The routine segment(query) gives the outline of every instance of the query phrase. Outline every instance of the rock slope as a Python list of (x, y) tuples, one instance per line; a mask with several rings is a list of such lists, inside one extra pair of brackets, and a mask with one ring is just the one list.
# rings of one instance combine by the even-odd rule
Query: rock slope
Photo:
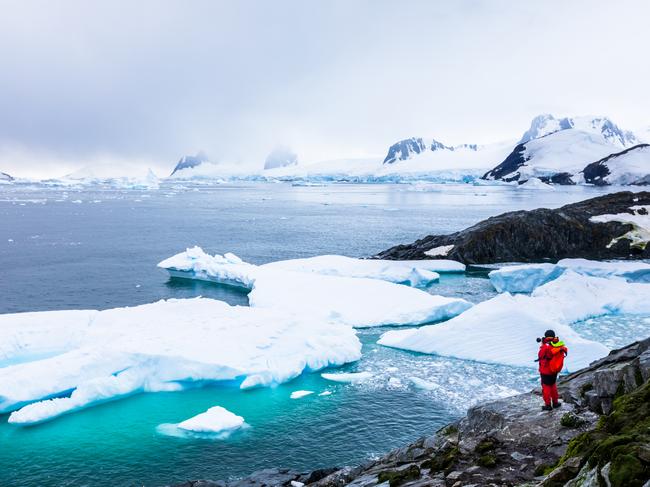
[(591, 221), (591, 217), (607, 214), (647, 214), (650, 203), (650, 192), (618, 192), (553, 209), (542, 208), (530, 211), (515, 211), (492, 217), (464, 230), (446, 235), (430, 235), (410, 244), (396, 246), (377, 254), (377, 258), (400, 260), (441, 258), (456, 260), (465, 264), (480, 264), (504, 262), (527, 262), (556, 261), (563, 258), (612, 259), (641, 259), (650, 258), (650, 248), (643, 242), (620, 237), (636, 230), (635, 225), (613, 221), (602, 223)]

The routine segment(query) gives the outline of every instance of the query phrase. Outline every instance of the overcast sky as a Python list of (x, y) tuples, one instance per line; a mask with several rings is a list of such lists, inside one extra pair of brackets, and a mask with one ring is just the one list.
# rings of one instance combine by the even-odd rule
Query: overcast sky
[(181, 155), (205, 150), (212, 159), (259, 166), (274, 145), (290, 145), (303, 161), (380, 154), (397, 139), (415, 135), (431, 136), (447, 143), (479, 143), (520, 137), (536, 113), (608, 115), (626, 129), (650, 125), (649, 1), (489, 1), (471, 0), (437, 1), (286, 0), (228, 1), (62, 1), (0, 0), (0, 170), (22, 176), (57, 175), (100, 159), (170, 169)]

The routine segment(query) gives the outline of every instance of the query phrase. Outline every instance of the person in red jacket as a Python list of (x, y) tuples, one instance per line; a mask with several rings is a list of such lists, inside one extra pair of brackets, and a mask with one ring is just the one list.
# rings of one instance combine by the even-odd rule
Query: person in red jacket
[(542, 410), (548, 411), (561, 406), (559, 399), (556, 382), (558, 373), (562, 370), (564, 356), (566, 356), (568, 351), (564, 343), (555, 336), (554, 330), (547, 330), (544, 335), (543, 339), (536, 339), (541, 342), (540, 348), (538, 353), (539, 371), (541, 378), (543, 400), (545, 404), (542, 408)]

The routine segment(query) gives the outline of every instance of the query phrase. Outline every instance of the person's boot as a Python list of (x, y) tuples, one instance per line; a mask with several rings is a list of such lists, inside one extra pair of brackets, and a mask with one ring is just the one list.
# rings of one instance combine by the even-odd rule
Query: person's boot
[(554, 409), (559, 408), (562, 406), (562, 402), (561, 404), (559, 401), (552, 404), (554, 405), (552, 406)]
[(551, 411), (553, 409), (551, 405), (545, 405), (540, 408), (544, 411)]

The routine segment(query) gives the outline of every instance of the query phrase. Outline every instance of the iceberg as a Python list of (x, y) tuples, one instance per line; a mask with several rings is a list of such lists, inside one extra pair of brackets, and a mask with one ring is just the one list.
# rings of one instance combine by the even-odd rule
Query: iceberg
[(425, 287), (439, 280), (439, 272), (461, 272), (465, 271), (465, 265), (452, 261), (411, 261), (397, 261), (374, 259), (359, 259), (336, 255), (323, 255), (317, 257), (279, 261), (266, 264), (260, 267), (267, 269), (278, 269), (299, 272), (304, 272), (343, 277), (370, 278), (417, 287)]
[(382, 335), (378, 344), (423, 353), (434, 354), (484, 362), (526, 367), (536, 367), (535, 360), (538, 346), (534, 339), (548, 329), (553, 329), (569, 346), (569, 355), (565, 362), (567, 369), (573, 371), (585, 366), (608, 353), (609, 349), (601, 343), (582, 338), (570, 327), (570, 323), (601, 315), (623, 313), (645, 314), (650, 313), (650, 284), (640, 283), (628, 283), (621, 279), (609, 279), (580, 275), (570, 270), (556, 279), (536, 289), (531, 296), (505, 293), (483, 302), (462, 314), (444, 323), (413, 329), (390, 331)]
[[(543, 307), (538, 303), (530, 303), (530, 296), (503, 294), (475, 306), (461, 315), (442, 324), (425, 326), (418, 329), (394, 330), (383, 334), (378, 343), (382, 345), (416, 352), (449, 356), (462, 359), (491, 363), (525, 367), (537, 367), (536, 360), (538, 345), (534, 339), (550, 327), (569, 345), (570, 353), (565, 362), (569, 370), (576, 370), (607, 354), (609, 349), (599, 343), (583, 339), (567, 325), (563, 325), (545, 316)], [(416, 386), (424, 388), (433, 387), (423, 382), (417, 382)]]
[[(433, 295), (418, 289), (383, 280), (364, 277), (346, 277), (281, 269), (282, 265), (310, 268), (306, 263), (255, 266), (242, 261), (232, 254), (210, 256), (196, 246), (161, 262), (158, 266), (169, 271), (172, 276), (206, 280), (234, 285), (251, 290), (248, 296), (250, 307), (289, 310), (302, 316), (319, 316), (323, 319), (356, 327), (415, 325), (448, 319), (461, 313), (472, 305), (464, 300)], [(364, 269), (365, 264), (354, 262), (355, 272), (366, 272), (376, 276), (387, 275), (382, 264), (372, 264)], [(315, 268), (332, 270), (332, 261), (320, 262), (316, 259), (316, 264), (309, 264)], [(407, 263), (405, 268), (397, 266), (389, 274), (393, 277), (409, 267)]]
[(303, 390), (299, 390), (291, 393), (290, 396), (291, 399), (298, 399), (314, 393), (313, 391)]
[(245, 423), (244, 418), (235, 414), (220, 406), (214, 406), (204, 412), (182, 422), (177, 425), (178, 429), (199, 433), (220, 433), (226, 431), (230, 431), (241, 428)]
[(233, 381), (243, 389), (286, 382), (306, 371), (314, 371), (355, 361), (361, 357), (361, 344), (351, 327), (325, 320), (315, 315), (300, 316), (277, 309), (254, 308), (234, 306), (212, 299), (197, 298), (193, 299), (174, 299), (133, 307), (94, 311), (63, 312), (59, 311), (0, 315), (0, 350), (8, 365), (0, 368), (0, 412), (11, 412), (9, 423), (26, 424), (42, 421), (101, 402), (144, 391), (181, 390), (186, 383), (206, 381)]
[(556, 264), (545, 263), (539, 264), (530, 264), (511, 266), (489, 272), (490, 281), (498, 292), (525, 293), (530, 293), (538, 287), (557, 278), (569, 270), (575, 273), (588, 276), (608, 278), (622, 278), (629, 282), (650, 282), (650, 263), (645, 262), (621, 261), (594, 261), (583, 259), (562, 259)]

